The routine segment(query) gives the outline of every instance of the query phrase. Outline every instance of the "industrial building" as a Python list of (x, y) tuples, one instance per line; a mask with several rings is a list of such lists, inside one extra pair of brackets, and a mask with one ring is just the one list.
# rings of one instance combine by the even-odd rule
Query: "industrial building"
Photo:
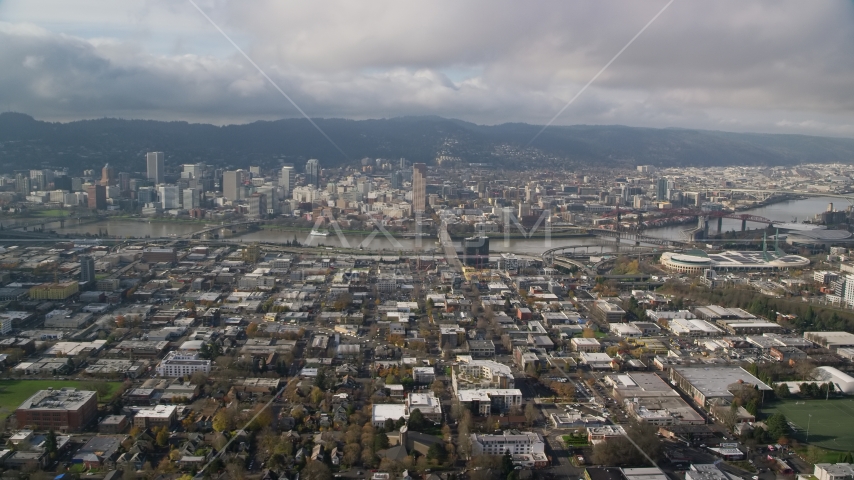
[(681, 390), (693, 398), (696, 403), (704, 407), (709, 407), (713, 399), (723, 399), (729, 401), (734, 397), (733, 391), (739, 388), (754, 387), (762, 391), (772, 391), (771, 387), (767, 385), (741, 367), (727, 366), (690, 367), (673, 366), (669, 371), (669, 380)]
[(21, 404), (15, 412), (18, 425), (41, 430), (52, 430), (64, 432), (79, 432), (97, 416), (97, 394), (93, 391), (83, 391), (72, 388), (63, 388), (56, 390), (50, 389), (37, 392)]

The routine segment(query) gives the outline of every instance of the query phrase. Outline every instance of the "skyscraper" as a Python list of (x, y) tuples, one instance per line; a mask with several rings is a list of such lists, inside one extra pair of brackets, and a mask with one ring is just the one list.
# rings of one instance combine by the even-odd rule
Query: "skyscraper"
[(146, 154), (147, 168), (147, 178), (157, 184), (163, 183), (164, 179), (164, 152), (149, 152)]
[(202, 162), (197, 164), (186, 164), (182, 165), (182, 173), (180, 177), (190, 179), (201, 179), (204, 175), (206, 166)]
[(94, 259), (90, 256), (80, 256), (80, 282), (85, 284), (89, 282), (93, 282), (96, 280), (95, 275), (95, 264)]
[(181, 197), (180, 188), (176, 185), (163, 185), (158, 188), (161, 202), (161, 206), (164, 210), (171, 209), (176, 209), (181, 208)]
[(306, 176), (307, 184), (312, 185), (318, 187), (320, 183), (320, 179), (321, 167), (319, 160), (315, 159), (309, 159), (306, 164)]
[(120, 188), (121, 193), (127, 192), (131, 190), (130, 185), (131, 185), (130, 181), (131, 181), (130, 173), (126, 172), (120, 172), (118, 175), (118, 181)]
[(279, 182), (279, 186), (283, 187), (284, 193), (284, 198), (290, 198), (292, 191), (295, 186), (296, 178), (296, 171), (293, 164), (286, 164), (282, 166), (280, 176)]
[(425, 212), (427, 203), (426, 194), (427, 168), (426, 164), (422, 163), (413, 163), (412, 190), (412, 197), (413, 211), (422, 213)]
[(403, 182), (403, 176), (401, 170), (397, 170), (391, 173), (391, 184), (392, 188), (397, 189), (401, 189)]
[(108, 186), (111, 185), (115, 178), (114, 168), (107, 163), (102, 169), (102, 175), (101, 179), (100, 184), (104, 186)]
[(237, 170), (235, 171), (226, 171), (223, 173), (222, 188), (224, 197), (232, 202), (240, 200), (242, 196), (244, 177), (244, 170)]
[(249, 197), (249, 216), (263, 216), (267, 215), (267, 198), (265, 194), (261, 193), (255, 193)]
[(665, 176), (658, 179), (657, 186), (657, 201), (665, 201), (669, 200), (668, 189), (668, 180)]
[(188, 188), (183, 190), (182, 195), (182, 208), (188, 210), (200, 207), (199, 195), (200, 191), (195, 188)]
[(87, 194), (88, 208), (100, 210), (104, 210), (107, 208), (106, 195), (106, 187), (102, 185), (89, 185), (87, 188)]

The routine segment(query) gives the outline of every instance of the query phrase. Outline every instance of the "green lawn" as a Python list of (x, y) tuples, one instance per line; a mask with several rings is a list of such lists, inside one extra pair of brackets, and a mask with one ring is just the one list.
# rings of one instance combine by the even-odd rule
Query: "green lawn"
[[(0, 380), (0, 419), (7, 417), (16, 410), (18, 406), (36, 392), (51, 387), (55, 389), (66, 387), (71, 387), (80, 388), (97, 382), (93, 381), (53, 380)], [(109, 399), (116, 390), (121, 386), (121, 382), (105, 382), (110, 388), (109, 392), (104, 400)]]
[(578, 437), (570, 435), (563, 435), (562, 438), (565, 444), (568, 446), (580, 447), (588, 445), (587, 437), (582, 436)]
[(762, 409), (765, 414), (781, 413), (785, 415), (788, 421), (796, 426), (794, 436), (801, 442), (807, 443), (807, 430), (809, 430), (809, 444), (831, 450), (844, 451), (854, 450), (854, 400), (845, 398), (827, 400), (821, 399), (804, 400), (796, 399), (790, 399), (774, 402)]

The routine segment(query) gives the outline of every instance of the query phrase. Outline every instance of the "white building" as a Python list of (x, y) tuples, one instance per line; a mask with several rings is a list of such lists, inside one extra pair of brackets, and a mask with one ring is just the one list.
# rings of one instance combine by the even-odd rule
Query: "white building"
[(435, 370), (432, 366), (430, 367), (413, 367), (413, 375), (415, 383), (429, 384), (433, 383), (436, 379), (435, 374)]
[(587, 365), (592, 369), (611, 369), (611, 357), (605, 353), (595, 353), (581, 352), (579, 356), (581, 363)]
[(485, 435), (471, 434), (472, 456), (487, 455), (502, 455), (507, 452), (513, 455), (539, 453), (544, 453), (544, 441), (540, 434), (531, 432), (506, 431), (500, 434), (489, 434)]
[(460, 404), (481, 416), (488, 416), (494, 411), (500, 413), (508, 412), (513, 406), (522, 407), (522, 392), (518, 389), (494, 389), (480, 389), (462, 390), (457, 393), (457, 398)]
[(668, 327), (674, 335), (682, 337), (697, 337), (718, 336), (723, 334), (722, 330), (708, 322), (697, 319), (673, 319), (668, 322)]
[(814, 470), (814, 476), (819, 480), (851, 480), (854, 476), (854, 465), (843, 463), (830, 464), (828, 463), (816, 463)]
[(199, 358), (198, 354), (190, 354), (173, 351), (166, 355), (156, 368), (157, 375), (165, 377), (179, 377), (192, 374), (199, 371), (209, 374), (211, 369), (211, 361)]
[(575, 337), (571, 339), (571, 346), (573, 351), (581, 352), (585, 352), (592, 353), (601, 351), (601, 345), (599, 341), (594, 338)]
[(409, 414), (417, 409), (421, 412), (424, 417), (436, 423), (442, 422), (442, 412), (441, 403), (434, 393), (429, 393), (411, 393), (407, 396), (406, 403), (407, 410)]
[(454, 366), (452, 372), (452, 382), (455, 393), (462, 390), (483, 388), (488, 389), (506, 389), (515, 387), (515, 379), (509, 366), (490, 360), (473, 360), (471, 356), (467, 355), (461, 355), (457, 357), (458, 365)]
[(610, 325), (610, 329), (613, 333), (622, 338), (635, 338), (640, 337), (644, 334), (640, 329), (633, 325), (628, 323), (616, 323)]
[(390, 419), (396, 422), (401, 418), (407, 419), (409, 415), (405, 404), (372, 404), (372, 417), (371, 421), (373, 426), (379, 428), (384, 426), (386, 420)]

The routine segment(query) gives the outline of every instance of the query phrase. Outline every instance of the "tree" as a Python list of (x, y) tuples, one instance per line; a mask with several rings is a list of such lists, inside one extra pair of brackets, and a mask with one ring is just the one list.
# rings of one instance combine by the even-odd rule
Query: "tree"
[(220, 408), (215, 415), (212, 422), (212, 426), (215, 431), (220, 432), (230, 430), (232, 422), (231, 416), (226, 408)]
[(781, 437), (786, 437), (789, 435), (790, 431), (787, 419), (782, 413), (775, 413), (768, 417), (766, 424), (769, 434), (773, 439), (777, 439)]
[(197, 385), (206, 385), (208, 377), (206, 373), (202, 371), (196, 371), (191, 375), (190, 379), (190, 383)]
[(55, 458), (57, 451), (57, 438), (55, 433), (53, 429), (50, 429), (45, 439), (44, 446), (45, 452), (49, 454), (51, 458)]
[(300, 478), (306, 480), (330, 480), (333, 478), (330, 468), (322, 462), (314, 460), (310, 460), (300, 473)]
[(468, 457), (471, 452), (472, 447), (470, 435), (469, 431), (469, 427), (461, 422), (459, 426), (458, 431), (457, 445), (460, 455), (464, 457)]
[(384, 433), (376, 433), (373, 438), (373, 449), (375, 452), (389, 448), (389, 443), (388, 436)]
[(163, 427), (158, 430), (156, 434), (155, 441), (156, 445), (160, 447), (165, 447), (168, 443), (170, 434), (167, 428)]
[(501, 461), (501, 471), (505, 477), (511, 473), (514, 469), (512, 458), (508, 450), (503, 454)]
[(582, 329), (582, 338), (595, 338), (595, 332), (592, 328), (588, 327), (586, 327)]
[(245, 332), (248, 337), (253, 337), (257, 334), (259, 327), (258, 323), (254, 322), (251, 322), (246, 328)]
[(432, 383), (431, 388), (437, 398), (442, 398), (446, 392), (444, 383), (441, 380), (437, 379)]
[(790, 396), (790, 389), (785, 383), (781, 383), (775, 386), (774, 391), (775, 395), (779, 398), (784, 399)]
[(395, 422), (392, 418), (388, 418), (384, 423), (384, 431), (387, 432), (393, 432), (395, 429)]
[(344, 464), (351, 466), (356, 465), (360, 458), (362, 450), (361, 446), (357, 443), (349, 443), (344, 446), (344, 455), (342, 459)]
[(427, 459), (436, 461), (439, 463), (443, 463), (447, 458), (447, 452), (443, 443), (434, 443), (429, 447), (427, 455)]
[(533, 425), (539, 417), (539, 413), (533, 403), (528, 403), (525, 408), (524, 414), (526, 419), (526, 423), (529, 427)]
[(410, 416), (408, 421), (408, 425), (411, 430), (417, 431), (423, 429), (426, 424), (425, 418), (420, 410), (417, 408), (410, 412)]

